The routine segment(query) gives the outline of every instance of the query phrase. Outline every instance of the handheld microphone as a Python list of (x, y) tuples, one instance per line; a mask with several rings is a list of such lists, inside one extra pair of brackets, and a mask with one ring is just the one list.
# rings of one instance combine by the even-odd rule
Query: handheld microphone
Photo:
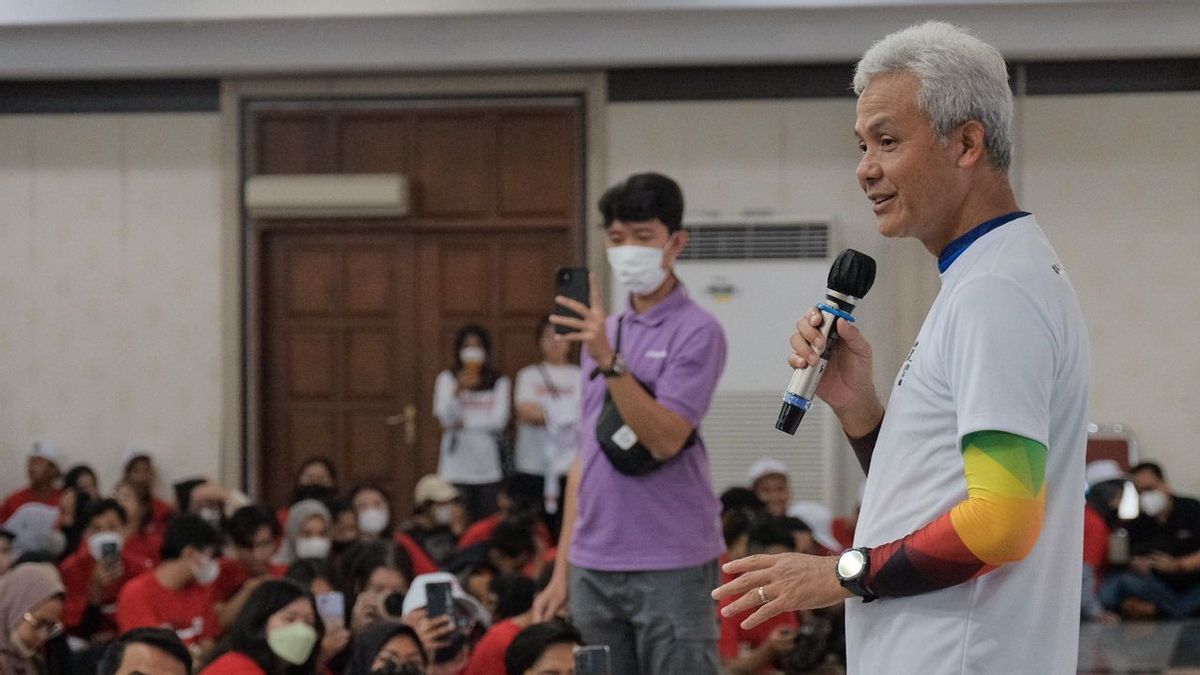
[(794, 436), (803, 417), (811, 405), (817, 387), (839, 338), (836, 328), (836, 318), (842, 318), (853, 323), (852, 311), (871, 288), (875, 280), (876, 264), (872, 257), (852, 249), (846, 249), (839, 254), (829, 271), (825, 301), (816, 305), (825, 317), (821, 329), (826, 343), (817, 365), (795, 370), (783, 397), (783, 404), (776, 423), (776, 429)]

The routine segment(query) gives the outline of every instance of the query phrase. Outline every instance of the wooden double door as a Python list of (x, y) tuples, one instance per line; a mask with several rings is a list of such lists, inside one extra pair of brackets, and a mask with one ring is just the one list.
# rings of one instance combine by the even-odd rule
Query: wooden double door
[[(507, 106), (491, 110), (399, 109), (390, 117), (374, 110), (366, 119), (378, 142), (364, 143), (361, 112), (262, 112), (257, 119), (258, 172), (318, 173), (400, 171), (412, 177), (414, 214), (394, 221), (266, 221), (250, 223), (259, 248), (260, 372), (258, 488), (269, 504), (286, 504), (298, 466), (311, 457), (328, 457), (337, 468), (343, 487), (367, 481), (389, 489), (399, 518), (411, 509), (413, 487), (421, 476), (436, 470), (440, 429), (431, 411), (434, 378), (451, 363), (454, 335), (464, 323), (480, 323), (493, 335), (493, 362), (508, 376), (539, 358), (534, 331), (541, 316), (552, 308), (554, 269), (582, 260), (580, 128), (574, 107), (531, 108)], [(363, 148), (391, 147), (399, 153), (362, 158)], [(465, 138), (480, 148), (454, 146)], [(421, 140), (423, 129), (437, 141)], [(478, 166), (478, 156), (491, 159)]]

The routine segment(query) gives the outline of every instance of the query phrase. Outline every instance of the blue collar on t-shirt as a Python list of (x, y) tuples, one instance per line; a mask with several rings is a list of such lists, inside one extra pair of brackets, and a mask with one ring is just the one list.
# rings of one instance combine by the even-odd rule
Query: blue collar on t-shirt
[(1017, 219), (1030, 215), (1027, 211), (1015, 211), (987, 221), (975, 227), (966, 233), (955, 239), (946, 246), (940, 254), (938, 260), (939, 273), (945, 273), (957, 258), (977, 240), (989, 232), (1005, 224)]

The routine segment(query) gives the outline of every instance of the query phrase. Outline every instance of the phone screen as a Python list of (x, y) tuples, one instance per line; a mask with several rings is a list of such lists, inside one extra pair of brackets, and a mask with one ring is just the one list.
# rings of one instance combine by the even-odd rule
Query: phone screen
[(575, 664), (574, 675), (611, 675), (609, 647), (605, 645), (599, 646), (577, 646), (573, 650)]
[(436, 617), (449, 614), (452, 606), (452, 589), (450, 583), (432, 583), (427, 585), (427, 599), (426, 614), (430, 617)]
[(341, 592), (335, 591), (318, 594), (315, 598), (319, 616), (321, 616), (327, 627), (343, 627), (345, 619), (345, 601), (344, 596)]
[[(590, 288), (588, 270), (584, 267), (564, 267), (557, 270), (555, 274), (555, 294), (567, 297), (589, 306), (590, 294)], [(580, 318), (579, 314), (558, 304), (553, 312), (558, 315), (574, 318)], [(572, 328), (555, 325), (555, 332), (562, 334), (576, 332)]]

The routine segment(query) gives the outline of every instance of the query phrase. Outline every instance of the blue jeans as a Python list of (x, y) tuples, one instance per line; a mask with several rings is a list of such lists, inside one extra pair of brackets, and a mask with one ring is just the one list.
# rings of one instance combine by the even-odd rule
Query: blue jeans
[(1178, 620), (1191, 617), (1200, 612), (1200, 586), (1182, 591), (1176, 590), (1156, 575), (1141, 575), (1130, 572), (1123, 572), (1106, 578), (1101, 586), (1099, 596), (1103, 605), (1111, 611), (1119, 612), (1123, 601), (1131, 596), (1154, 604), (1165, 618)]

